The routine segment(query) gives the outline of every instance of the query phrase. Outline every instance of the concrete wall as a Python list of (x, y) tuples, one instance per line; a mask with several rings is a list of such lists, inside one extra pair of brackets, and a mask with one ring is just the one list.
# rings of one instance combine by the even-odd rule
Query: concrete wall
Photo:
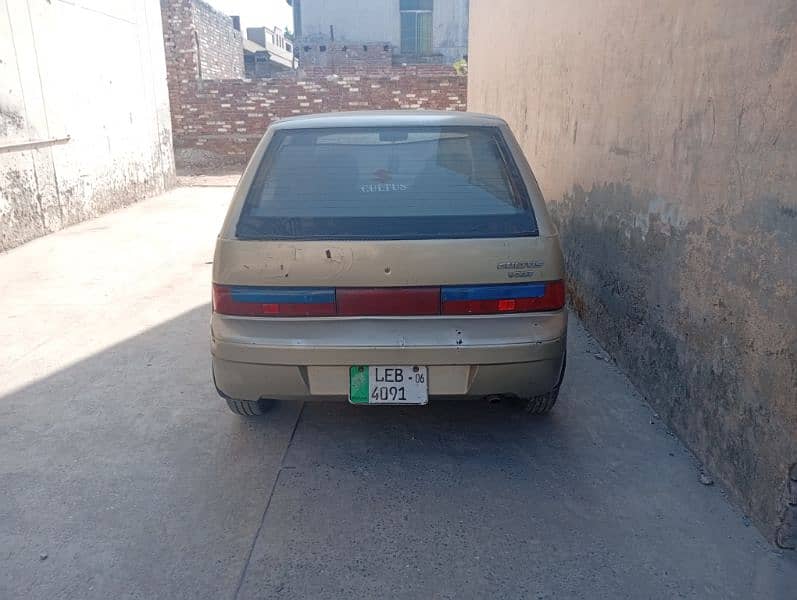
[(364, 67), (369, 68), (390, 68), (393, 63), (393, 47), (389, 42), (364, 40), (360, 43), (336, 42), (327, 41), (322, 44), (305, 42), (296, 46), (301, 55), (301, 66), (304, 70), (310, 67), (321, 67), (333, 69)]
[(372, 40), (383, 40), (395, 46), (400, 46), (400, 29), (399, 0), (301, 0), (302, 41), (323, 42), (329, 40), (331, 24), (334, 28), (335, 42), (362, 42)]
[(174, 173), (160, 16), (157, 0), (121, 0), (111, 4), (97, 0), (75, 2), (26, 0), (0, 0), (0, 251), (162, 190), (171, 183)]
[(452, 63), (458, 60), (468, 53), (468, 39), (469, 5), (468, 0), (435, 0), (433, 15), (433, 51), (443, 55), (447, 63)]
[[(380, 40), (391, 44), (398, 53), (401, 45), (400, 28), (400, 0), (301, 0), (301, 13), (302, 41), (316, 44), (329, 41), (329, 26), (333, 25), (336, 42), (362, 43), (371, 40)], [(433, 52), (442, 54), (444, 62), (454, 62), (467, 52), (468, 14), (468, 0), (433, 0)]]
[(231, 17), (217, 10), (201, 0), (192, 1), (194, 29), (196, 33), (195, 42), (198, 46), (200, 77), (204, 79), (239, 79), (244, 77), (243, 44), (242, 33), (234, 28)]
[(505, 116), (521, 141), (561, 228), (575, 309), (661, 413), (767, 534), (780, 527), (784, 540), (795, 509), (788, 509), (787, 470), (797, 459), (797, 4), (792, 0), (675, 0), (666, 3), (608, 0), (600, 3), (497, 0), (471, 1), (469, 109)]

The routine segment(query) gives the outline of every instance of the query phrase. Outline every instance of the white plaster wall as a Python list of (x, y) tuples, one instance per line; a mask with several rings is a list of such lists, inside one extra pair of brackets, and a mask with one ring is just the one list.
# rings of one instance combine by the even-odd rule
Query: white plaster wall
[[(0, 0), (0, 146), (6, 147), (0, 153), (0, 249), (7, 249), (30, 239), (165, 189), (174, 178), (170, 120), (159, 0), (75, 0)], [(68, 137), (69, 141), (24, 151), (8, 148), (18, 142)]]

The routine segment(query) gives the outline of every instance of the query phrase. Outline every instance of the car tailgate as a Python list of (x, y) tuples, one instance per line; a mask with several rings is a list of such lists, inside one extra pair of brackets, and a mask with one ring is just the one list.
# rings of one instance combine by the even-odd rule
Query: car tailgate
[(533, 236), (535, 237), (394, 241), (250, 241), (219, 239), (214, 260), (213, 282), (227, 285), (284, 286), (380, 287), (459, 285), (562, 280), (563, 260), (557, 236)]

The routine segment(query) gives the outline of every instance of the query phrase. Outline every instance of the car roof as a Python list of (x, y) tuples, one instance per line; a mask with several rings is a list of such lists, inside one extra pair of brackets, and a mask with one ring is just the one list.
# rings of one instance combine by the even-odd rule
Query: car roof
[(408, 110), (382, 110), (380, 111), (363, 111), (337, 112), (296, 116), (275, 121), (270, 127), (275, 130), (309, 128), (366, 127), (411, 126), (496, 126), (505, 124), (504, 120), (491, 115), (477, 113), (454, 111)]

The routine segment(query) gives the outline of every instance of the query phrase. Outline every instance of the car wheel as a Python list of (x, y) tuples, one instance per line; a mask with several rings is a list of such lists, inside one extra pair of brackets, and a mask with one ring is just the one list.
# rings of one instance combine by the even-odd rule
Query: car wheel
[(559, 390), (559, 386), (556, 386), (552, 391), (542, 395), (533, 397), (528, 399), (526, 405), (525, 409), (528, 414), (535, 415), (543, 415), (549, 413), (557, 401)]
[(566, 364), (566, 351), (563, 360), (562, 367), (558, 381), (555, 387), (548, 393), (533, 397), (527, 400), (525, 409), (528, 414), (535, 415), (544, 415), (550, 412), (554, 406), (558, 398), (560, 387), (564, 376)]
[(245, 416), (259, 416), (265, 414), (271, 407), (273, 402), (263, 399), (255, 401), (239, 400), (228, 398), (226, 398), (227, 405), (232, 412), (238, 415)]

